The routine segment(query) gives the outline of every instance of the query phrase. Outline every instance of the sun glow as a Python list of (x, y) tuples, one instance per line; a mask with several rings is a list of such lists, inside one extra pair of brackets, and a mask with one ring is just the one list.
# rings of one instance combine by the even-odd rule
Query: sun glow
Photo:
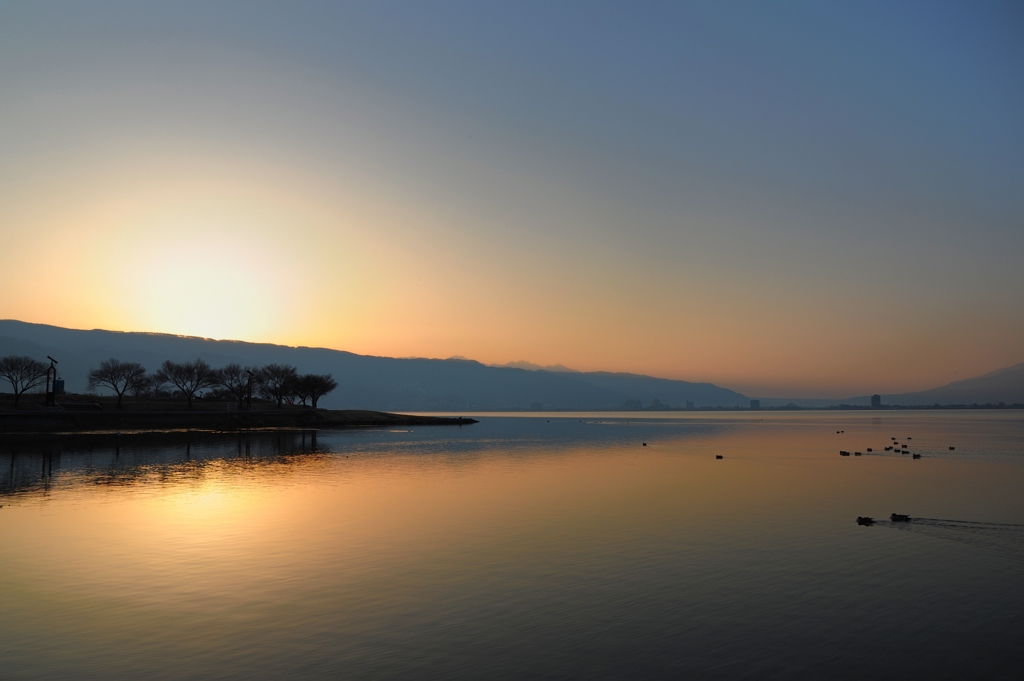
[(121, 272), (125, 312), (145, 328), (217, 338), (241, 337), (264, 338), (277, 326), (288, 321), (295, 311), (294, 301), (301, 300), (302, 279), (279, 247), (258, 236), (234, 230), (199, 225), (143, 237), (126, 248), (124, 260), (130, 264)]

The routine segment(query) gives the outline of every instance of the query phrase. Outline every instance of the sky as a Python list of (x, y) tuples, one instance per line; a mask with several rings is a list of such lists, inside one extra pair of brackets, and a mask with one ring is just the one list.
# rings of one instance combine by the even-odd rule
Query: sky
[(827, 397), (924, 389), (1024, 361), (1024, 4), (1017, 2), (473, 2), (277, 3), (226, 2), (0, 3), (0, 318), (84, 328), (144, 331), (334, 348), (365, 354), (528, 362), (711, 382), (752, 395)]

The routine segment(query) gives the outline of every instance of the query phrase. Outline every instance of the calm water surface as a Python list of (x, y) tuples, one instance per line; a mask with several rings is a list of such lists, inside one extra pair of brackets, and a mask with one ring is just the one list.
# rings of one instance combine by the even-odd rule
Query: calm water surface
[[(611, 415), (482, 416), (475, 426), (345, 432), (85, 437), (0, 441), (0, 679), (250, 679), (671, 678), (1022, 678), (1024, 660), (1024, 413), (950, 412), (685, 414), (643, 419)], [(886, 518), (893, 512), (911, 514), (911, 524), (855, 525), (858, 514)], [(923, 458), (880, 451), (895, 437)], [(866, 453), (840, 458), (839, 449)]]

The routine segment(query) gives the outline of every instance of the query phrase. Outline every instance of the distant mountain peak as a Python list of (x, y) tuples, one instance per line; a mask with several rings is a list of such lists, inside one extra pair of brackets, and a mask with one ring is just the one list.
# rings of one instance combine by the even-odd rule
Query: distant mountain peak
[(520, 360), (501, 364), (493, 364), (488, 366), (499, 368), (515, 368), (533, 371), (546, 371), (558, 373), (580, 373), (578, 370), (572, 369), (561, 364), (557, 364), (544, 366), (535, 364), (524, 360)]

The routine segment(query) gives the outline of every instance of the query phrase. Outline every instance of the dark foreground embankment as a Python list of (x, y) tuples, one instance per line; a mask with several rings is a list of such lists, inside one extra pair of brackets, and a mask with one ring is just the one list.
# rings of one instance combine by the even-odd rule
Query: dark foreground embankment
[(465, 425), (477, 422), (473, 419), (406, 415), (362, 410), (321, 410), (303, 409), (236, 411), (137, 411), (117, 410), (71, 411), (57, 408), (37, 411), (0, 411), (0, 433), (14, 434), (104, 431), (148, 431), (193, 430), (228, 431), (268, 428), (277, 429), (295, 428), (310, 429), (326, 429), (423, 425)]

